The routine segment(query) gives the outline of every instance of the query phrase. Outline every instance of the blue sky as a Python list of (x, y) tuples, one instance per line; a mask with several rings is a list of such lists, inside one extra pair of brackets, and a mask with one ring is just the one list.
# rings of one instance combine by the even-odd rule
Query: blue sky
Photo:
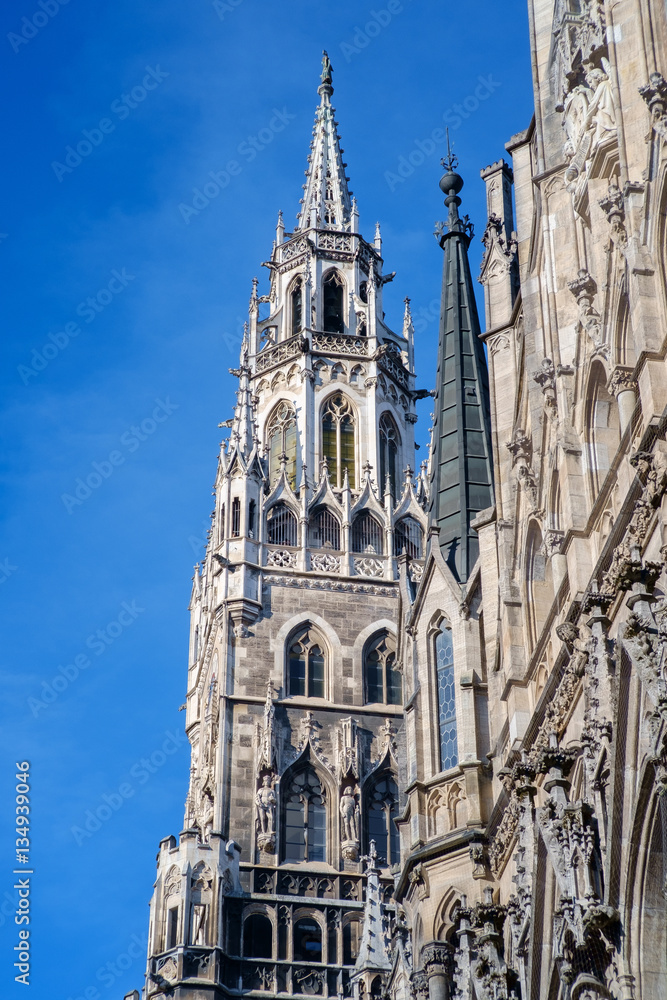
[[(0, 542), (0, 594), (4, 607), (0, 668), (2, 679), (0, 893), (0, 996), (25, 996), (12, 965), (17, 933), (13, 884), (15, 761), (30, 761), (32, 808), (32, 1000), (114, 999), (142, 984), (148, 911), (159, 839), (181, 829), (189, 763), (178, 706), (184, 701), (190, 580), (208, 522), (221, 422), (231, 415), (234, 367), (253, 274), (267, 291), (266, 269), (279, 208), (294, 225), (316, 103), (321, 49), (327, 47), (334, 69), (334, 102), (363, 234), (372, 239), (376, 219), (382, 223), (385, 270), (398, 272), (385, 294), (387, 321), (400, 329), (403, 297), (410, 295), (416, 317), (419, 384), (430, 389), (434, 373), (441, 260), (432, 225), (445, 214), (438, 185), (444, 146), (431, 135), (448, 123), (464, 177), (463, 206), (481, 235), (486, 221), (480, 168), (504, 155), (504, 141), (528, 125), (533, 109), (525, 0), (452, 5), (446, 0), (395, 0), (377, 3), (235, 0), (87, 5), (80, 0), (22, 0), (3, 11), (5, 175), (0, 245), (4, 272), (2, 524)], [(109, 817), (87, 836), (85, 817), (107, 803)], [(425, 401), (416, 431), (425, 457), (429, 406)], [(220, 190), (192, 213), (195, 189)], [(478, 237), (470, 248), (475, 269), (481, 256)], [(93, 472), (94, 489), (77, 486)]]

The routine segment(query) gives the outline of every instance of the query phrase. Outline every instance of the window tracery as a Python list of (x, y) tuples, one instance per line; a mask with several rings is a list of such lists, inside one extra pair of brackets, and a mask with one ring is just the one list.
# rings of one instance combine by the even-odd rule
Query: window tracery
[(344, 315), (343, 304), (344, 282), (338, 271), (332, 270), (323, 278), (323, 332), (344, 333)]
[(367, 847), (371, 846), (370, 841), (374, 839), (378, 856), (388, 867), (399, 862), (400, 856), (399, 834), (394, 821), (398, 814), (398, 790), (395, 780), (389, 775), (384, 775), (377, 780), (367, 793)]
[(290, 696), (302, 696), (324, 698), (326, 685), (326, 664), (324, 648), (324, 644), (316, 631), (309, 626), (292, 636), (288, 648), (288, 691)]
[(284, 861), (326, 861), (326, 813), (323, 790), (316, 774), (312, 768), (308, 767), (301, 770), (292, 776), (285, 793), (284, 820)]
[(344, 470), (347, 469), (349, 485), (353, 490), (356, 484), (355, 433), (355, 421), (352, 407), (348, 399), (341, 393), (335, 393), (326, 401), (322, 413), (322, 454), (327, 463), (332, 486), (339, 488), (343, 487)]
[(435, 651), (437, 686), (439, 739), (440, 751), (440, 769), (444, 770), (458, 765), (458, 748), (457, 733), (454, 666), (452, 634), (450, 628), (442, 628), (435, 640)]
[(374, 638), (366, 647), (364, 654), (364, 670), (366, 702), (399, 705), (402, 701), (402, 677), (396, 666), (396, 656), (394, 639), (388, 633), (384, 632)]
[(295, 409), (288, 403), (282, 400), (273, 411), (267, 423), (266, 439), (269, 455), (269, 478), (271, 485), (275, 482), (281, 472), (281, 456), (286, 455), (286, 475), (291, 486), (295, 489), (297, 468), (297, 426)]
[(400, 443), (400, 436), (394, 420), (390, 413), (384, 412), (380, 418), (379, 427), (380, 491), (384, 493), (387, 483), (387, 477), (389, 477), (390, 491), (393, 500), (395, 501), (398, 481), (397, 474), (398, 455)]

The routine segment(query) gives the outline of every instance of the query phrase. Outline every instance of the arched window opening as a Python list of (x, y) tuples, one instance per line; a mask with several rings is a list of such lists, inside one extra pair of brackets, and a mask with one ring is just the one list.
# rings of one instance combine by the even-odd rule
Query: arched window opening
[(389, 866), (398, 863), (400, 856), (399, 834), (394, 821), (398, 813), (398, 788), (392, 777), (386, 776), (377, 780), (367, 796), (368, 804), (368, 815), (367, 846), (369, 850), (371, 840), (375, 841), (376, 851), (381, 862)]
[(398, 705), (402, 704), (402, 680), (400, 672), (396, 669), (396, 656), (394, 639), (386, 632), (376, 637), (366, 646), (364, 657), (364, 667), (366, 702)]
[(376, 518), (365, 510), (355, 518), (352, 525), (352, 551), (356, 553), (364, 553), (383, 554), (384, 548), (384, 530)]
[(293, 288), (290, 298), (291, 304), (291, 333), (293, 336), (301, 332), (303, 324), (303, 289), (301, 280), (299, 279)]
[(323, 643), (315, 631), (308, 627), (292, 637), (288, 649), (288, 691), (290, 696), (301, 696), (325, 698), (325, 656)]
[(322, 788), (316, 774), (310, 767), (300, 771), (292, 777), (285, 794), (284, 831), (284, 860), (289, 861), (326, 861), (326, 813)]
[(253, 913), (245, 919), (243, 931), (243, 957), (264, 958), (272, 958), (273, 952), (273, 936), (271, 920), (266, 916), (258, 913)]
[(310, 545), (314, 548), (326, 548), (340, 551), (340, 523), (337, 517), (325, 506), (315, 511), (311, 517), (310, 528)]
[(220, 515), (220, 535), (221, 539), (226, 538), (226, 510), (224, 502), (221, 506)]
[(365, 280), (360, 283), (359, 290), (359, 296), (363, 303), (368, 303), (368, 284)]
[(239, 497), (234, 497), (232, 504), (232, 518), (231, 533), (232, 537), (240, 537), (241, 506)]
[(248, 535), (251, 539), (255, 537), (255, 528), (256, 506), (256, 501), (251, 499), (249, 502), (248, 511)]
[(293, 955), (295, 961), (322, 963), (322, 936), (319, 924), (313, 918), (303, 918), (295, 922), (293, 936)]
[(537, 522), (533, 521), (529, 528), (525, 548), (526, 597), (528, 626), (531, 649), (535, 645), (549, 614), (555, 596), (553, 579), (552, 562), (546, 557), (541, 530)]
[(197, 662), (199, 655), (199, 626), (196, 626), (194, 634), (193, 651), (193, 662)]
[(423, 533), (421, 526), (414, 518), (408, 516), (396, 523), (394, 530), (394, 553), (396, 556), (401, 555), (404, 550), (410, 559), (419, 559), (422, 557)]
[(293, 489), (296, 484), (297, 462), (297, 432), (296, 415), (292, 406), (286, 402), (281, 401), (271, 415), (267, 424), (266, 438), (269, 452), (269, 477), (271, 485), (279, 476), (281, 468), (281, 455), (286, 455), (286, 476)]
[(337, 393), (328, 399), (323, 409), (322, 422), (322, 454), (328, 465), (330, 479), (334, 487), (343, 488), (344, 468), (347, 468), (349, 485), (354, 489), (356, 484), (355, 469), (355, 427), (352, 407), (348, 399), (341, 393)]
[(343, 926), (343, 965), (353, 965), (357, 959), (361, 935), (360, 930), (360, 921), (357, 919), (351, 919)]
[(267, 538), (269, 543), (274, 545), (297, 546), (298, 542), (298, 526), (296, 517), (289, 507), (283, 503), (277, 503), (268, 510), (267, 517)]
[(458, 765), (458, 751), (453, 650), (452, 634), (450, 628), (443, 628), (438, 634), (435, 641), (435, 652), (437, 683), (439, 740), (440, 746), (440, 769), (445, 770)]
[(398, 482), (397, 475), (397, 468), (398, 452), (400, 444), (400, 437), (395, 422), (390, 413), (386, 412), (381, 415), (379, 425), (380, 489), (383, 495), (387, 484), (387, 477), (389, 477), (390, 489), (392, 498), (395, 502)]
[(323, 283), (323, 332), (344, 333), (344, 319), (343, 302), (344, 284), (341, 275), (336, 271), (330, 271), (325, 277)]

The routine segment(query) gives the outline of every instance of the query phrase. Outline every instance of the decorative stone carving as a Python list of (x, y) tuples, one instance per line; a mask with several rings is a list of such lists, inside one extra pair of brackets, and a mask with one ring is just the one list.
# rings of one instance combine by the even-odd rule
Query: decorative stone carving
[(546, 558), (551, 559), (553, 556), (561, 553), (564, 537), (564, 532), (556, 529), (547, 529), (544, 534), (543, 543), (543, 552)]
[(556, 373), (554, 364), (550, 358), (545, 358), (542, 362), (540, 369), (532, 373), (532, 377), (541, 387), (545, 400), (545, 405), (553, 411), (557, 409), (556, 394), (556, 385), (555, 381)]
[(515, 232), (507, 243), (505, 238), (503, 223), (498, 215), (491, 213), (488, 218), (487, 226), (482, 237), (482, 242), (484, 249), (480, 270), (479, 281), (485, 285), (497, 278), (501, 278), (509, 274), (515, 261), (518, 245)]
[(409, 877), (410, 884), (415, 887), (419, 901), (429, 897), (430, 889), (427, 871), (422, 864), (416, 864), (410, 872)]
[(609, 183), (607, 195), (598, 202), (605, 214), (610, 225), (613, 243), (623, 251), (627, 246), (628, 240), (625, 225), (625, 212), (623, 195), (616, 182), (613, 178)]
[(667, 138), (667, 82), (659, 72), (653, 72), (649, 78), (649, 83), (639, 88), (639, 93), (647, 104), (651, 117), (653, 130), (663, 138)]
[(381, 560), (372, 558), (359, 558), (354, 560), (354, 567), (355, 575), (375, 577), (382, 577), (384, 572), (384, 564)]
[(283, 568), (296, 568), (296, 554), (292, 553), (287, 550), (279, 550), (269, 550), (267, 558), (267, 562), (268, 566)]
[(318, 571), (325, 572), (336, 573), (340, 572), (340, 558), (327, 553), (318, 553), (316, 554), (311, 554), (311, 568)]
[(607, 389), (616, 399), (620, 393), (627, 391), (637, 392), (637, 384), (636, 380), (633, 376), (633, 369), (621, 366), (616, 366), (613, 370), (607, 384)]
[(603, 352), (608, 349), (603, 340), (600, 315), (594, 307), (593, 301), (597, 291), (597, 284), (588, 271), (583, 268), (578, 271), (577, 278), (568, 283), (568, 288), (576, 299), (579, 311), (579, 328), (588, 335), (597, 351)]

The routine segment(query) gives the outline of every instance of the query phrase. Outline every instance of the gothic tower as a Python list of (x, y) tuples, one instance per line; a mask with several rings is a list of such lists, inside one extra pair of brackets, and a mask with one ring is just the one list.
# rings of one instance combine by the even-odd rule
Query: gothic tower
[(303, 197), (294, 230), (287, 233), (280, 214), (270, 259), (266, 294), (254, 278), (239, 368), (236, 408), (219, 459), (209, 540), (204, 563), (196, 568), (192, 591), (186, 729), (193, 750), (183, 832), (161, 842), (151, 913), (146, 998), (220, 998), (243, 993), (349, 995), (354, 974), (374, 992), (389, 970), (384, 926), (374, 926), (372, 946), (361, 948), (364, 907), (376, 915), (392, 884), (391, 870), (398, 863), (399, 755), (403, 681), (396, 654), (401, 601), (421, 574), (426, 523), (424, 482), (413, 482), (415, 405), (413, 334), (408, 302), (400, 334), (385, 323), (383, 288), (395, 275), (384, 273), (379, 225), (370, 243), (360, 234), (358, 209), (349, 189), (333, 108), (331, 66), (325, 53)]

